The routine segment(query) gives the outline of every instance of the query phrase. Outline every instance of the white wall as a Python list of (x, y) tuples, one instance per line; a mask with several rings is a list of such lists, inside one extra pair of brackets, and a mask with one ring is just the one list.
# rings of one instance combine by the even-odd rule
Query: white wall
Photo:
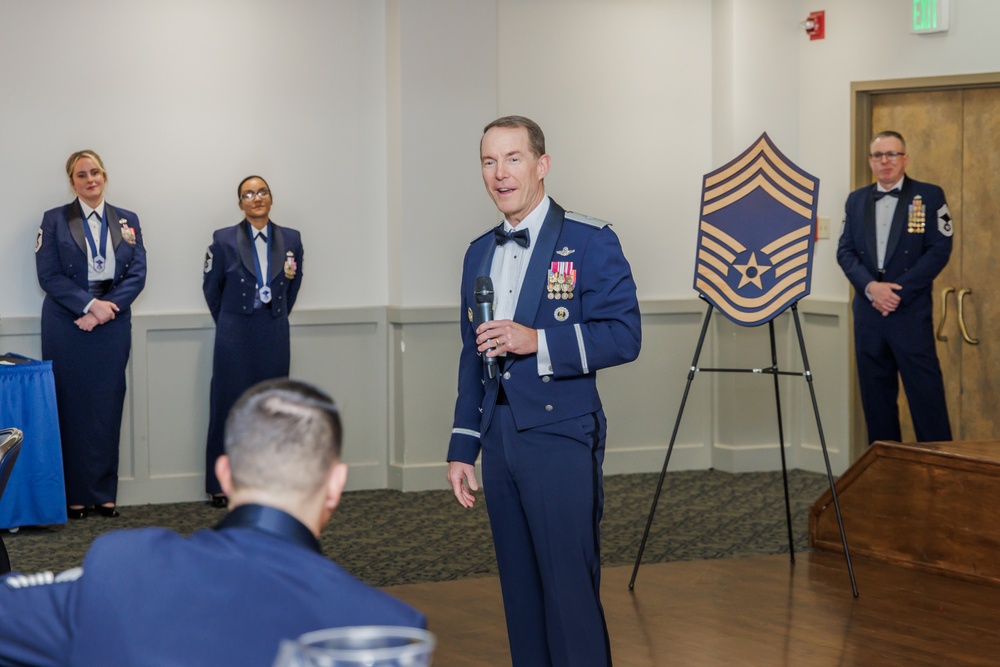
[[(389, 84), (392, 91), (390, 132), (392, 151), (389, 157), (390, 181), (390, 288), (388, 303), (412, 306), (457, 305), (462, 257), (469, 242), (499, 218), (482, 185), (478, 148), (483, 126), (497, 115), (497, 41), (496, 10), (493, 1), (444, 0), (396, 1), (388, 3), (398, 32), (391, 50), (392, 65)], [(459, 341), (457, 326), (452, 340)]]
[[(951, 32), (922, 37), (908, 34), (908, 1), (842, 0), (827, 8), (827, 39), (810, 42), (798, 24), (817, 3), (791, 0), (689, 2), (685, 0), (475, 0), (276, 2), (266, 0), (45, 2), (0, 1), (0, 146), (0, 198), (5, 202), (0, 281), (5, 285), (0, 316), (36, 315), (41, 299), (30, 252), (41, 211), (71, 199), (62, 166), (70, 151), (89, 145), (103, 154), (110, 170), (109, 200), (140, 212), (148, 240), (151, 276), (136, 312), (202, 312), (199, 266), (211, 230), (240, 219), (231, 193), (241, 176), (260, 171), (275, 188), (275, 219), (301, 228), (308, 242), (303, 308), (389, 304), (418, 306), (453, 304), (459, 259), (465, 243), (496, 218), (479, 181), (474, 152), (482, 124), (499, 113), (519, 112), (536, 117), (547, 131), (553, 163), (548, 190), (567, 206), (614, 221), (634, 266), (643, 298), (687, 298), (690, 290), (700, 177), (737, 153), (765, 129), (790, 158), (821, 178), (820, 215), (831, 218), (836, 237), (849, 176), (850, 81), (1000, 70), (992, 29), (1000, 19), (1000, 3), (984, 0), (953, 1)], [(840, 301), (848, 295), (830, 241), (818, 243), (813, 295)]]
[[(149, 280), (135, 307), (137, 313), (205, 312), (200, 286), (202, 260), (213, 229), (237, 223), (236, 184), (250, 172), (265, 175), (274, 191), (273, 219), (303, 231), (306, 253), (301, 308), (383, 303), (386, 295), (384, 7), (365, 1), (173, 0), (169, 2), (115, 0), (32, 2), (4, 0), (0, 3), (0, 140), (0, 201), (4, 202), (0, 283), (20, 287), (3, 291), (0, 316), (37, 315), (43, 295), (34, 279), (32, 250), (41, 212), (72, 199), (63, 167), (70, 152), (87, 146), (101, 153), (109, 172), (108, 201), (139, 213), (148, 248)], [(366, 268), (366, 280), (357, 280), (359, 266)]]
[(712, 13), (710, 4), (675, 0), (643, 0), (628, 2), (505, 0), (499, 3), (500, 114), (517, 113), (536, 119), (545, 131), (552, 164), (546, 183), (547, 192), (564, 207), (612, 222), (632, 265), (641, 298), (690, 298), (702, 174), (711, 170), (712, 119), (711, 114)]

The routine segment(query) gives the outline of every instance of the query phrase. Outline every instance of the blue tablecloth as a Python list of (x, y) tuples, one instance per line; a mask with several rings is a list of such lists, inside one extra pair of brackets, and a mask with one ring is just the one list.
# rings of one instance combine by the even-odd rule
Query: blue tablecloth
[(18, 427), (24, 434), (22, 449), (0, 501), (0, 528), (14, 528), (24, 526), (59, 524), (67, 521), (65, 490), (57, 407), (51, 361), (36, 361), (18, 357), (28, 362), (11, 365), (0, 365), (0, 428)]

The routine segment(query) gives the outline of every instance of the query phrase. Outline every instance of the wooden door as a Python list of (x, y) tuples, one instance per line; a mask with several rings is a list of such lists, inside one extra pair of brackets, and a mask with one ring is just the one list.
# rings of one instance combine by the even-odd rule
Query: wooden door
[[(954, 438), (958, 440), (997, 438), (995, 413), (1000, 392), (1000, 348), (988, 339), (988, 326), (1000, 323), (1000, 295), (992, 296), (990, 286), (999, 266), (990, 241), (992, 220), (1000, 211), (1000, 193), (997, 184), (1000, 162), (1000, 123), (995, 111), (1000, 103), (1000, 88), (977, 88), (877, 94), (871, 100), (872, 130), (895, 129), (905, 137), (910, 161), (907, 172), (912, 178), (941, 185), (945, 191), (950, 211), (956, 223), (952, 258), (934, 284), (935, 328), (939, 327), (943, 313), (945, 318), (937, 344)], [(978, 346), (965, 342), (958, 321), (957, 297), (959, 290), (972, 290), (964, 296), (963, 311), (965, 324), (971, 338), (979, 337)], [(904, 395), (900, 393), (901, 417), (904, 441), (916, 440)], [(942, 300), (942, 290), (952, 288), (945, 305)]]
[[(949, 347), (953, 344), (961, 349), (961, 401), (959, 417), (961, 427), (954, 436), (965, 440), (995, 438), (1000, 436), (997, 413), (1000, 399), (1000, 342), (996, 335), (1000, 319), (1000, 291), (996, 287), (1000, 272), (1000, 240), (997, 236), (997, 222), (1000, 210), (1000, 87), (964, 91), (963, 192), (963, 224), (962, 272), (959, 289), (973, 290), (965, 299), (964, 320), (971, 338), (978, 339), (978, 344), (958, 343), (962, 333), (956, 330), (955, 341), (949, 336)], [(952, 331), (956, 322), (950, 315), (947, 325)]]

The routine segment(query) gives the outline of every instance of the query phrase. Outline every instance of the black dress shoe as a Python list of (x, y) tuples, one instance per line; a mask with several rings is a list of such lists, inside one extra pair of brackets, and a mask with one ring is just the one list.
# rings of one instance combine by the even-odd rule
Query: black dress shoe
[(100, 516), (108, 518), (116, 518), (120, 517), (120, 513), (117, 510), (116, 506), (109, 507), (101, 505), (97, 505), (94, 509)]
[(85, 519), (88, 515), (87, 508), (83, 507), (77, 508), (67, 507), (67, 515), (68, 519), (75, 520)]
[(213, 495), (210, 501), (210, 505), (214, 508), (224, 508), (228, 507), (228, 497), (225, 495)]

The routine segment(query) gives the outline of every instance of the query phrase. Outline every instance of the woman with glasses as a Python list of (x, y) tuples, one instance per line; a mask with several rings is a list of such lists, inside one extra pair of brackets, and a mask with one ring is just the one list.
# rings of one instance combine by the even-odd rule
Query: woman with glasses
[(206, 253), (203, 283), (204, 296), (216, 326), (210, 401), (210, 417), (206, 450), (206, 489), (213, 507), (226, 507), (228, 503), (214, 472), (216, 459), (224, 452), (224, 427), (230, 408), (245, 390), (261, 381), (289, 375), (290, 343), (288, 317), (294, 305), (302, 280), (302, 246), (299, 232), (273, 223), (269, 218), (272, 201), (271, 189), (262, 177), (254, 175), (244, 179), (238, 186), (238, 204), (246, 218), (236, 225), (215, 231), (212, 243)]
[(131, 305), (146, 284), (146, 256), (137, 214), (108, 204), (103, 197), (108, 175), (101, 159), (92, 149), (74, 152), (66, 162), (66, 174), (77, 199), (45, 213), (38, 232), (35, 250), (38, 281), (45, 293), (41, 318), (42, 358), (52, 361), (58, 408), (69, 519), (83, 519), (93, 511), (104, 517), (119, 517), (116, 505), (120, 435), (126, 384), (125, 371), (131, 348)]

